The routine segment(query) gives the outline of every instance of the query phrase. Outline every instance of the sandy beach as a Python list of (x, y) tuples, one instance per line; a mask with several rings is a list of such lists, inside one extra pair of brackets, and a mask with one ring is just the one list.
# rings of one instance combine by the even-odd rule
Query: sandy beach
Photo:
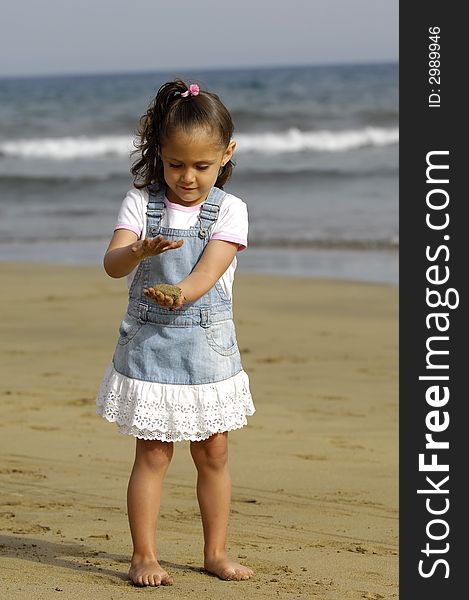
[(202, 531), (195, 494), (195, 472), (187, 442), (179, 443), (165, 481), (158, 537), (159, 559), (174, 577), (175, 586), (157, 589), (134, 587), (126, 580), (131, 547), (125, 504), (126, 485), (133, 460), (134, 439), (118, 434), (116, 427), (95, 414), (95, 394), (115, 346), (118, 326), (126, 306), (126, 281), (110, 279), (100, 267), (71, 267), (1, 263), (1, 343), (0, 594), (4, 600), (96, 599), (109, 600), (152, 594), (177, 599), (298, 599), (339, 600), (398, 598), (398, 468), (397, 337), (398, 290), (397, 286), (236, 274), (234, 304), (238, 341), (257, 411), (245, 428), (230, 433), (230, 459), (233, 487), (229, 540), (229, 554), (255, 569), (255, 576), (246, 582), (224, 582), (202, 572)]

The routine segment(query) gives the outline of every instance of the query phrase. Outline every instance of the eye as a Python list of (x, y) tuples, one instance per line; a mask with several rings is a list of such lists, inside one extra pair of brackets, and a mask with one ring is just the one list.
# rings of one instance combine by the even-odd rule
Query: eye
[(203, 171), (209, 168), (207, 167), (209, 166), (198, 166), (198, 168), (197, 166), (198, 170), (202, 170)]
[(172, 168), (178, 168), (182, 165), (176, 164), (171, 164), (170, 162), (169, 166)]

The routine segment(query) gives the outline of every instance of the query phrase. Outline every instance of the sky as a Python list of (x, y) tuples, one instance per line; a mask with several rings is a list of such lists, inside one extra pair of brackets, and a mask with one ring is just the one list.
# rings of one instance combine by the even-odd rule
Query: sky
[(0, 76), (16, 76), (83, 73), (98, 73), (265, 66), (383, 62), (398, 62), (398, 0), (258, 0), (233, 0), (229, 2), (218, 0), (161, 1), (157, 0), (24, 0), (20, 2), (5, 0), (0, 8)]

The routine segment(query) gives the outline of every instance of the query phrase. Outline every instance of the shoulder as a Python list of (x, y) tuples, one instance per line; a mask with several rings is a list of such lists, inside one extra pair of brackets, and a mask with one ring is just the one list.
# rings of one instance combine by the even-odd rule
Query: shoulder
[(146, 207), (148, 203), (149, 196), (148, 191), (146, 188), (139, 189), (134, 187), (127, 192), (124, 199), (123, 204), (136, 206), (137, 207)]
[(217, 221), (214, 225), (212, 232), (212, 239), (218, 239), (238, 243), (239, 251), (247, 247), (248, 221), (247, 205), (242, 199), (233, 194), (226, 193), (222, 201)]
[(143, 189), (131, 188), (126, 194), (122, 202), (118, 215), (115, 229), (128, 229), (140, 235), (143, 230), (144, 224), (144, 217), (146, 213), (146, 209), (148, 202), (148, 192)]
[(119, 215), (119, 221), (125, 223), (127, 215), (138, 216), (139, 220), (146, 213), (149, 197), (147, 189), (143, 189), (131, 188), (126, 194), (122, 202)]

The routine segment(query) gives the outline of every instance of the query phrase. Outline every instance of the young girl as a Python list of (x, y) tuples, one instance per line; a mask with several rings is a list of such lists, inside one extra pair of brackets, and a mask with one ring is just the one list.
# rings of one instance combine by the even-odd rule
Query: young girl
[[(222, 579), (246, 580), (253, 575), (253, 570), (228, 558), (225, 550), (230, 504), (231, 485), (228, 464), (228, 431), (243, 427), (255, 410), (250, 393), (248, 377), (242, 366), (234, 328), (231, 298), (237, 251), (246, 248), (248, 226), (246, 205), (242, 200), (222, 190), (233, 169), (232, 157), (236, 144), (232, 139), (233, 124), (229, 113), (217, 95), (177, 80), (162, 85), (140, 124), (137, 159), (132, 168), (136, 186), (125, 196), (114, 233), (104, 258), (105, 271), (112, 277), (119, 278), (127, 275), (129, 280), (129, 305), (121, 324), (116, 349), (97, 396), (97, 412), (109, 421), (117, 423), (120, 432), (137, 437), (135, 459), (128, 486), (127, 503), (133, 550), (129, 576), (134, 584), (144, 586), (172, 585), (172, 578), (157, 562), (155, 536), (163, 479), (172, 457), (174, 441), (190, 440), (190, 450), (198, 473), (197, 490), (204, 535), (204, 569)], [(167, 291), (154, 288), (158, 283), (174, 286)]]

